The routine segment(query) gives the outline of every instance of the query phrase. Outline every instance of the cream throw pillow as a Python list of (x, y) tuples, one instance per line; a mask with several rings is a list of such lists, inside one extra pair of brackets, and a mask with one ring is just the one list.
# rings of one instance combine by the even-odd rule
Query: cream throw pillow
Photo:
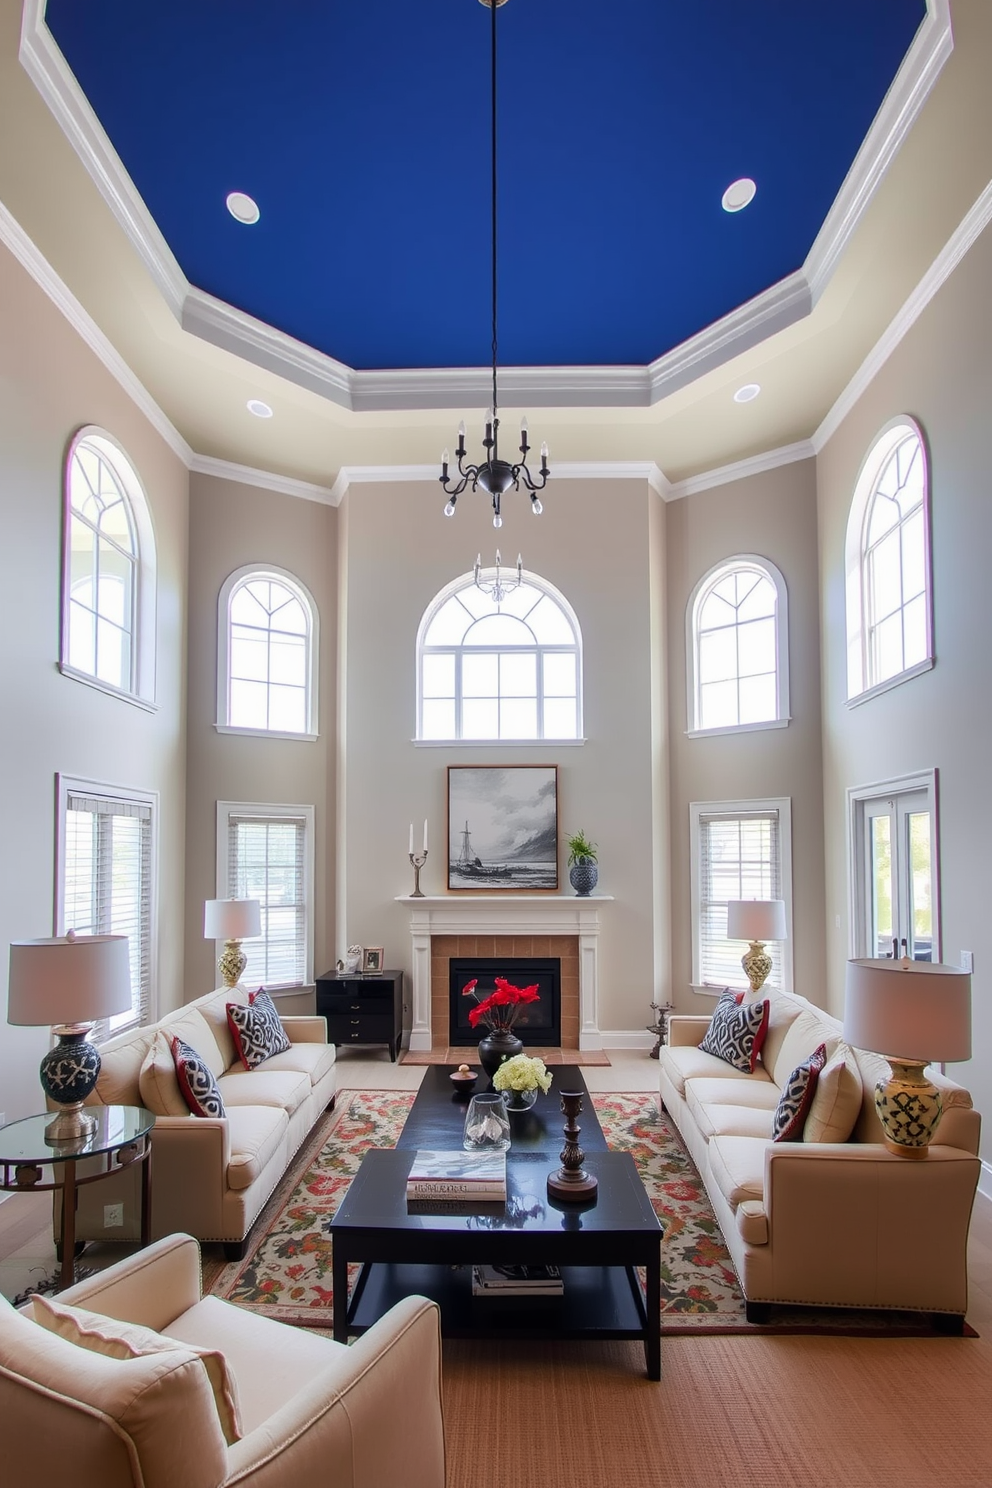
[(840, 1041), (820, 1074), (812, 1103), (803, 1128), (803, 1141), (820, 1143), (845, 1142), (849, 1140), (860, 1113), (863, 1093), (862, 1081), (853, 1050), (846, 1044)]
[(146, 1109), (159, 1116), (189, 1116), (190, 1110), (179, 1085), (170, 1038), (160, 1030), (156, 1035), (141, 1065), (138, 1082), (141, 1102)]
[(108, 1357), (122, 1360), (172, 1350), (185, 1350), (199, 1355), (211, 1386), (223, 1434), (229, 1445), (242, 1437), (241, 1416), (235, 1381), (222, 1352), (186, 1343), (136, 1324), (119, 1321), (87, 1310), (62, 1304), (47, 1297), (33, 1294), (31, 1304), (35, 1322), (73, 1344)]

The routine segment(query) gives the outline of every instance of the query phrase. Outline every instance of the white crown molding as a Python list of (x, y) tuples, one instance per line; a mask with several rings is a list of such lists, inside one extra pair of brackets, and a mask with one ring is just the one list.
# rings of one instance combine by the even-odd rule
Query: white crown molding
[(954, 46), (948, 0), (928, 0), (926, 15), (894, 79), (806, 259), (804, 270), (815, 306), (826, 287), (877, 188), (914, 123)]
[[(354, 412), (483, 407), (490, 401), (490, 368), (356, 370), (190, 285), (87, 101), (44, 22), (45, 0), (25, 0), (20, 53), (22, 62), (184, 330)], [(886, 169), (908, 131), (953, 46), (947, 0), (928, 0), (928, 13), (803, 267), (647, 366), (501, 368), (501, 387), (507, 403), (525, 402), (532, 407), (648, 407), (810, 314)]]
[(338, 501), (334, 501), (332, 488), (243, 465), (227, 460), (191, 452), (191, 457), (188, 463), (191, 472), (236, 482), (282, 494), (327, 505), (337, 505)]
[[(565, 480), (643, 480), (664, 499), (669, 499), (670, 484), (655, 462), (639, 461), (556, 462), (551, 472), (551, 481), (555, 483)], [(327, 498), (331, 505), (338, 506), (352, 484), (419, 482), (438, 482), (440, 474), (439, 464), (406, 465), (342, 466)]]
[(813, 448), (817, 454), (832, 436), (933, 298), (992, 219), (992, 181), (985, 188), (920, 281), (862, 363), (816, 430), (812, 438)]
[(189, 283), (50, 33), (44, 18), (46, 0), (24, 0), (19, 55), (20, 62), (43, 98), (164, 297), (172, 313), (178, 320)]
[(816, 452), (812, 440), (803, 440), (700, 473), (670, 486), (668, 499), (674, 501), (735, 481), (756, 475), (813, 457)]
[(191, 448), (90, 315), (72, 293), (5, 206), (0, 202), (0, 239), (115, 379), (176, 455), (188, 466), (193, 456)]

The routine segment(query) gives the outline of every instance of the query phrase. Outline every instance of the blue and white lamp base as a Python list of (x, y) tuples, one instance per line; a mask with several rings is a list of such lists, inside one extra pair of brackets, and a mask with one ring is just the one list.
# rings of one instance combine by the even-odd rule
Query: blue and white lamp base
[(61, 1108), (45, 1129), (45, 1140), (51, 1145), (83, 1139), (89, 1136), (97, 1126), (97, 1117), (83, 1107), (86, 1098), (94, 1088), (102, 1065), (98, 1049), (86, 1039), (92, 1025), (57, 1025), (53, 1031), (59, 1036), (59, 1043), (45, 1054), (40, 1064), (40, 1078), (43, 1091), (48, 1099)]

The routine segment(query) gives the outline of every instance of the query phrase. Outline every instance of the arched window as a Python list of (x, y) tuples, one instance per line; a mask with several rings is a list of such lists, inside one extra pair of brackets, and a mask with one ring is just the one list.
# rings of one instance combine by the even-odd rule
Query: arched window
[(929, 500), (929, 472), (922, 432), (913, 420), (902, 415), (883, 430), (867, 455), (857, 481), (847, 529), (846, 558), (848, 665), (848, 696), (851, 700), (893, 685), (933, 665)]
[(281, 569), (253, 565), (239, 569), (228, 577), (220, 592), (218, 612), (218, 730), (270, 734), (313, 739), (317, 734), (317, 656), (318, 626), (317, 609), (311, 595), (298, 579)]
[(755, 555), (743, 554), (731, 557), (712, 568), (696, 585), (687, 608), (687, 647), (688, 717), (690, 734), (787, 726), (789, 719), (788, 602), (784, 578), (773, 562)]
[[(539, 576), (524, 572), (522, 583), (498, 604), (477, 586), (473, 574), (458, 578), (436, 597), (423, 615), (417, 639), (418, 689), (418, 740), (579, 740), (582, 728), (581, 687), (581, 638), (577, 619), (564, 597)], [(479, 573), (484, 584), (495, 580), (495, 569)]]
[(66, 468), (65, 495), (62, 650), (61, 663), (63, 672), (139, 700), (151, 701), (154, 689), (154, 631), (155, 547), (147, 503), (138, 476), (124, 452), (107, 434), (95, 429), (83, 429), (71, 443)]

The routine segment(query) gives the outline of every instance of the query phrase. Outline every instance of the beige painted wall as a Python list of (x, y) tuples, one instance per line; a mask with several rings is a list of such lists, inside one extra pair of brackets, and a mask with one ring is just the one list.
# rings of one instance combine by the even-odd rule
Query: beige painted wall
[[(992, 734), (992, 657), (985, 609), (992, 530), (988, 469), (989, 410), (992, 405), (992, 361), (986, 307), (992, 282), (992, 235), (986, 230), (874, 380), (818, 458), (822, 601), (825, 835), (828, 1000), (835, 1014), (843, 1009), (845, 964), (849, 951), (845, 790), (925, 768), (938, 768), (943, 961), (957, 965), (963, 948), (974, 952), (972, 1062), (950, 1067), (949, 1073), (970, 1087), (979, 1110), (992, 1111), (992, 955), (981, 938), (989, 916), (988, 832), (992, 832), (992, 800), (988, 787), (989, 739)], [(897, 414), (910, 413), (920, 421), (929, 445), (932, 475), (932, 535), (936, 665), (932, 670), (857, 707), (847, 708), (844, 627), (844, 549), (847, 519), (859, 466), (881, 427)], [(983, 1150), (987, 1161), (992, 1150), (987, 1129)]]
[[(562, 834), (582, 827), (600, 846), (599, 891), (616, 897), (602, 908), (600, 1027), (643, 1032), (666, 969), (655, 957), (655, 910), (661, 888), (651, 835), (658, 781), (652, 746), (652, 692), (655, 669), (665, 664), (653, 651), (651, 595), (652, 512), (659, 498), (641, 481), (567, 481), (549, 488), (542, 517), (533, 519), (525, 496), (511, 494), (505, 501), (505, 524), (497, 537), (486, 498), (464, 494), (453, 520), (444, 520), (436, 485), (364, 485), (352, 487), (342, 508), (348, 542), (342, 553), (343, 644), (348, 658), (341, 723), (344, 757), (338, 849), (339, 873), (345, 865), (337, 955), (348, 941), (384, 946), (389, 967), (411, 968), (408, 910), (392, 901), (413, 888), (407, 853), (410, 821), (419, 845), (423, 819), (429, 818), (431, 849), (421, 886), (428, 895), (446, 892), (446, 766), (450, 763), (556, 763), (559, 768), (559, 827)], [(585, 744), (421, 747), (415, 746), (415, 638), (423, 610), (447, 583), (470, 570), (478, 551), (492, 565), (497, 544), (510, 564), (521, 550), (525, 566), (555, 584), (576, 610), (584, 639)], [(570, 894), (563, 852), (559, 864), (562, 891)]]
[[(185, 754), (184, 739), (187, 471), (127, 395), (5, 248), (0, 247), (0, 512), (5, 560), (0, 596), (0, 676), (3, 690), (0, 750), (6, 793), (4, 852), (0, 855), (0, 978), (5, 1008), (9, 940), (52, 935), (54, 914), (56, 771), (160, 793), (158, 870), (159, 900), (157, 987), (159, 1007), (164, 1010), (181, 1001), (182, 977)], [(62, 482), (67, 445), (76, 431), (87, 423), (103, 427), (124, 447), (143, 481), (155, 529), (158, 564), (157, 710), (152, 714), (59, 673)], [(0, 1021), (0, 1109), (9, 1121), (41, 1108), (37, 1066), (48, 1042), (47, 1030), (10, 1027)]]
[[(190, 476), (188, 803), (186, 895), (187, 931), (185, 974), (187, 1001), (218, 984), (213, 942), (203, 940), (203, 901), (216, 895), (216, 807), (218, 799), (315, 806), (315, 975), (333, 964), (334, 759), (336, 728), (336, 618), (337, 512), (329, 506), (202, 474)], [(226, 734), (216, 730), (218, 595), (231, 572), (255, 562), (272, 564), (293, 574), (307, 587), (319, 611), (319, 738), (314, 742)]]
[[(811, 459), (725, 485), (671, 505), (668, 514), (667, 592), (670, 665), (673, 977), (676, 1007), (684, 1011), (709, 1012), (713, 999), (691, 991), (689, 804), (694, 801), (790, 797), (792, 805), (793, 907), (793, 965), (795, 990), (818, 1004), (824, 1001), (823, 872), (817, 583), (816, 473)], [(791, 721), (788, 728), (687, 738), (685, 615), (688, 600), (699, 579), (721, 560), (747, 551), (770, 559), (783, 574), (788, 591)]]

